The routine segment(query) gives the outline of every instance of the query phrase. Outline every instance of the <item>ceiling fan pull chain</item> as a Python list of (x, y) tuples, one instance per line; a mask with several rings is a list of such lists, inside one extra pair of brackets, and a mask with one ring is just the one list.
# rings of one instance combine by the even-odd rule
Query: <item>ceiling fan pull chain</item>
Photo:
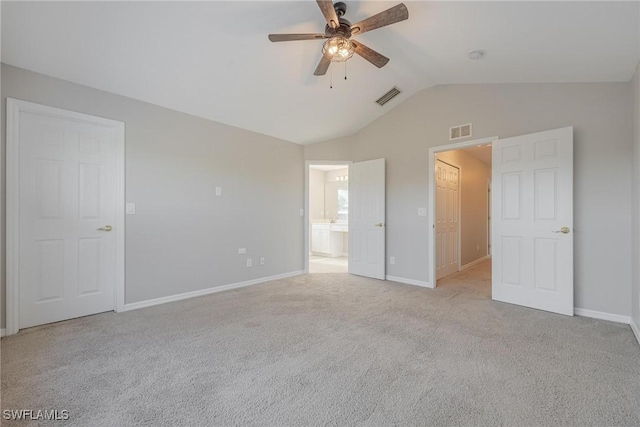
[(330, 72), (330, 89), (334, 88), (333, 87), (333, 67), (331, 67)]
[(345, 76), (344, 79), (347, 80), (347, 63), (345, 60), (344, 65)]

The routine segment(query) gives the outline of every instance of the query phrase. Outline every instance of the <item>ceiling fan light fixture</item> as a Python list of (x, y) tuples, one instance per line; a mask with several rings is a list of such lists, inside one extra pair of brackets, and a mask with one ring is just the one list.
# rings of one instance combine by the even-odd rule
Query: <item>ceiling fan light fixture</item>
[(355, 52), (355, 48), (352, 42), (347, 38), (341, 35), (333, 35), (324, 43), (322, 51), (324, 56), (332, 62), (343, 62), (352, 57)]

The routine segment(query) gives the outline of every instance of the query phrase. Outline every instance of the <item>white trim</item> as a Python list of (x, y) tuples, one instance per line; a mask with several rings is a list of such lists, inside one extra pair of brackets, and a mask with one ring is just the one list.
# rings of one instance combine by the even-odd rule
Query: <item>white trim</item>
[(122, 311), (129, 311), (158, 305), (178, 301), (225, 291), (244, 287), (267, 282), (273, 281), (305, 274), (305, 272), (301, 270), (282, 274), (266, 277), (220, 286), (164, 297), (133, 303), (125, 304)]
[(466, 264), (460, 268), (460, 272), (461, 271), (465, 270), (473, 266), (491, 258), (491, 256), (490, 255), (486, 255)]
[(640, 327), (634, 322), (633, 318), (631, 318), (630, 325), (633, 332), (635, 336), (638, 343), (640, 344)]
[(5, 333), (10, 335), (18, 332), (19, 326), (19, 293), (17, 284), (19, 280), (18, 256), (19, 250), (19, 235), (18, 230), (19, 220), (18, 177), (19, 151), (18, 147), (19, 135), (19, 105), (12, 99), (7, 98), (6, 111), (7, 116), (6, 131), (6, 237), (6, 265), (5, 269), (6, 275), (6, 296), (5, 305), (6, 327)]
[(412, 279), (410, 279), (387, 275), (386, 277), (385, 275), (385, 280), (406, 284), (433, 289), (434, 287), (428, 282), (421, 281)]
[(11, 98), (7, 98), (6, 179), (6, 224), (7, 228), (6, 245), (6, 301), (5, 305), (6, 321), (6, 334), (11, 335), (17, 333), (19, 329), (19, 229), (19, 120), (20, 112), (28, 112), (97, 124), (114, 129), (116, 133), (115, 143), (116, 143), (117, 180), (115, 216), (117, 260), (116, 258), (115, 310), (119, 311), (124, 307), (125, 283), (125, 230), (124, 163), (125, 125), (121, 122)]
[(429, 178), (428, 193), (429, 225), (429, 247), (430, 251), (429, 262), (429, 277), (434, 288), (436, 281), (436, 275), (435, 266), (436, 262), (435, 222), (435, 167), (436, 153), (446, 151), (450, 151), (477, 145), (482, 145), (492, 143), (500, 138), (497, 136), (492, 137), (438, 146), (429, 148), (428, 167), (428, 174)]
[(602, 320), (610, 321), (618, 323), (629, 324), (632, 322), (630, 316), (626, 316), (609, 313), (580, 308), (574, 307), (574, 314), (578, 316), (587, 317)]
[(121, 122), (115, 122), (119, 124), (117, 128), (116, 143), (117, 180), (116, 185), (116, 215), (115, 219), (116, 227), (116, 271), (115, 275), (116, 287), (116, 302), (115, 311), (119, 312), (123, 310), (125, 305), (125, 262), (126, 258), (125, 249), (125, 230), (126, 226), (125, 221), (125, 202), (126, 198), (125, 193), (125, 182), (126, 178), (125, 165), (125, 143), (126, 139), (125, 128), (125, 123)]
[(304, 196), (304, 235), (303, 233), (304, 239), (304, 273), (309, 274), (309, 266), (310, 238), (309, 233), (310, 227), (309, 204), (309, 170), (311, 165), (344, 165), (348, 168), (353, 162), (348, 160), (338, 161), (307, 160), (305, 163), (305, 173)]
[(3, 327), (1, 330), (0, 328), (0, 337), (2, 337), (6, 336), (6, 331)]

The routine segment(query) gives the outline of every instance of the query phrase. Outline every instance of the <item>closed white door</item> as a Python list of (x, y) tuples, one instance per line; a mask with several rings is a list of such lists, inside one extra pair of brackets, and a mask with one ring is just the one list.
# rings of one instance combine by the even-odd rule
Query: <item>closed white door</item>
[(349, 170), (349, 273), (384, 280), (385, 274), (385, 158), (351, 164)]
[(458, 257), (459, 251), (459, 169), (437, 159), (436, 167), (436, 280), (445, 276), (458, 271), (459, 265)]
[(493, 144), (493, 156), (492, 213), (494, 218), (492, 243), (493, 261), (492, 298), (496, 300), (573, 316), (573, 127), (560, 129), (500, 140)]
[(120, 184), (118, 162), (119, 144), (123, 135), (123, 124), (19, 101), (14, 101), (14, 116), (19, 130), (14, 148), (19, 154), (15, 199), (18, 204), (18, 241), (17, 274), (10, 275), (19, 294), (19, 329), (107, 311), (115, 309), (117, 250), (116, 232), (118, 188)]

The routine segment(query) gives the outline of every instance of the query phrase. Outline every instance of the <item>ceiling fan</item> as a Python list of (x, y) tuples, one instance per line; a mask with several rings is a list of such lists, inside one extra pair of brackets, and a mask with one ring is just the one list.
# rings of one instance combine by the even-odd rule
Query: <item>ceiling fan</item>
[(357, 23), (352, 24), (344, 18), (347, 8), (346, 4), (342, 2), (334, 3), (330, 0), (316, 0), (327, 22), (324, 33), (298, 34), (272, 34), (268, 36), (270, 41), (274, 42), (327, 39), (323, 46), (321, 59), (314, 73), (317, 76), (325, 75), (331, 62), (344, 62), (356, 53), (379, 68), (385, 66), (390, 59), (359, 42), (351, 39), (352, 35), (357, 35), (408, 19), (408, 10), (402, 3)]

